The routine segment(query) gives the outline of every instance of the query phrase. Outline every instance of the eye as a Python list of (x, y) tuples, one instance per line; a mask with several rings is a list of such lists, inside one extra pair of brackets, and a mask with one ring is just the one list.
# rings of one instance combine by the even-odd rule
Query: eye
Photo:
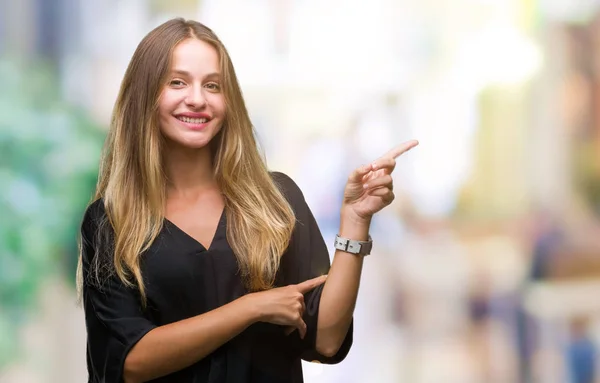
[(205, 85), (206, 88), (212, 91), (219, 91), (220, 89), (220, 88), (219, 84), (212, 82)]
[(175, 87), (180, 87), (185, 85), (184, 81), (177, 79), (175, 79), (170, 81), (169, 85)]

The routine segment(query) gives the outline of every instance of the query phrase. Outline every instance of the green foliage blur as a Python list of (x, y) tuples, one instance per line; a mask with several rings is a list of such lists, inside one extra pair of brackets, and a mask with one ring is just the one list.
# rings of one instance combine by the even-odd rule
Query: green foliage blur
[(51, 66), (39, 60), (0, 59), (0, 293), (0, 369), (19, 354), (18, 330), (35, 308), (36, 299), (43, 281), (50, 276), (60, 276), (67, 279), (73, 288), (78, 249), (77, 238), (82, 214), (93, 193), (96, 181), (99, 156), (105, 133), (86, 116), (85, 112), (62, 101), (55, 71)]

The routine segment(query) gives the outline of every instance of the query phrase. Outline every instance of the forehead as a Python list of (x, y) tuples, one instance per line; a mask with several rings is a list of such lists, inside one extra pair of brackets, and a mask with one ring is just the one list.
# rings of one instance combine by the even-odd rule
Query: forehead
[(183, 41), (176, 46), (173, 52), (171, 70), (179, 70), (194, 73), (219, 72), (219, 57), (215, 48), (207, 42), (192, 38), (190, 38)]

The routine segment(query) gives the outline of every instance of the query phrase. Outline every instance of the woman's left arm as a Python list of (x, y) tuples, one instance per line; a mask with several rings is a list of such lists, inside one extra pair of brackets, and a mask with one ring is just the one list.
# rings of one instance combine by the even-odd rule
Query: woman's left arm
[[(352, 172), (345, 187), (344, 200), (341, 210), (339, 235), (344, 238), (360, 241), (367, 241), (372, 216), (392, 202), (394, 198), (391, 174), (396, 164), (396, 158), (418, 144), (414, 139), (396, 147), (377, 160)], [(327, 356), (334, 356), (341, 346), (351, 324), (359, 287), (364, 257), (336, 250), (321, 297), (317, 329), (316, 350), (321, 354)]]

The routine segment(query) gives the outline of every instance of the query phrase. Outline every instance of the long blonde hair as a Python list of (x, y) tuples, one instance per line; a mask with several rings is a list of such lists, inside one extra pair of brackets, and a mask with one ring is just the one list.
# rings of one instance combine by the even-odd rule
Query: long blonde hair
[[(154, 29), (140, 42), (128, 66), (118, 95), (100, 163), (99, 177), (94, 200), (102, 199), (106, 214), (105, 224), (110, 225), (114, 240), (111, 249), (113, 270), (123, 283), (130, 287), (137, 287), (145, 305), (146, 295), (140, 268), (140, 255), (149, 248), (160, 232), (164, 222), (164, 208), (166, 200), (166, 180), (162, 155), (163, 139), (158, 125), (157, 106), (171, 63), (172, 52), (179, 43), (188, 38), (195, 38), (211, 44), (219, 53), (223, 92), (226, 101), (227, 109), (222, 129), (211, 141), (215, 177), (224, 197), (227, 222), (227, 239), (236, 256), (245, 285), (251, 291), (265, 290), (273, 286), (282, 255), (288, 246), (295, 222), (294, 212), (270, 175), (258, 149), (253, 129), (230, 57), (218, 37), (203, 24), (178, 18), (168, 21)], [(81, 297), (83, 283), (81, 250), (76, 280)], [(106, 269), (106, 265), (96, 265), (95, 270)]]

